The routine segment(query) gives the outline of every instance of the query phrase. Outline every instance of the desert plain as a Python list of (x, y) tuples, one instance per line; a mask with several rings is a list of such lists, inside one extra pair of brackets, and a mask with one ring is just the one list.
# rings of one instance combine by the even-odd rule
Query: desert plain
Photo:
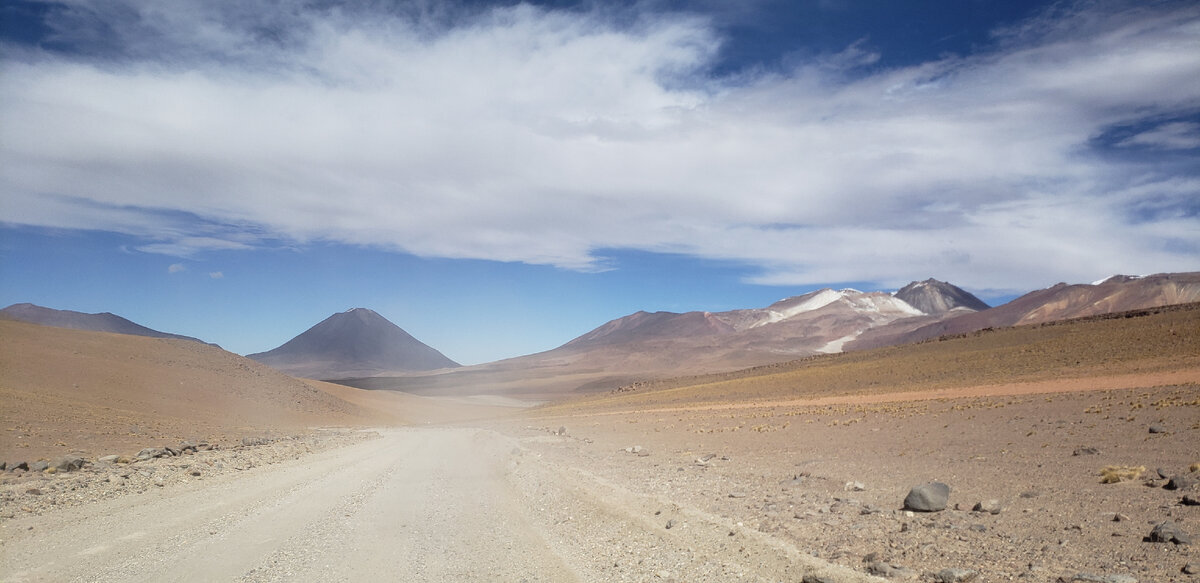
[[(1200, 304), (1049, 324), (990, 330), (904, 346), (825, 356), (729, 373), (655, 380), (528, 406), (497, 397), (432, 398), (298, 380), (207, 345), (0, 322), (0, 456), (7, 466), (0, 484), (0, 581), (882, 581), (1195, 581), (1200, 563), (1193, 538), (1200, 532), (1200, 395)], [(904, 508), (909, 489), (933, 481), (950, 486), (944, 509), (926, 512)]]

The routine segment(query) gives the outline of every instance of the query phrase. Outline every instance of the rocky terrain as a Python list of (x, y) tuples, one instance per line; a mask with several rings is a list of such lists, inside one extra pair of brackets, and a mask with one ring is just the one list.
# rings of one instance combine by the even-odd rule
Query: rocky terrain
[[(955, 580), (1071, 581), (1082, 574), (1100, 581), (1185, 581), (1184, 568), (1200, 561), (1191, 538), (1200, 533), (1200, 472), (1200, 378), (1194, 373), (1190, 384), (1091, 391), (1007, 395), (1007, 388), (988, 396), (931, 399), (921, 395), (872, 396), (835, 404), (765, 404), (749, 407), (655, 408), (590, 414), (582, 409), (509, 430), (540, 437), (533, 449), (554, 462), (585, 468), (598, 478), (665, 501), (661, 516), (645, 516), (666, 528), (688, 528), (691, 510), (717, 515), (858, 572), (896, 579), (940, 580), (941, 573), (960, 573)], [(947, 484), (949, 496), (930, 513), (905, 505), (911, 489), (933, 482)], [(1107, 484), (1101, 472), (1110, 467), (1135, 467), (1127, 479)], [(1155, 528), (1174, 528), (1181, 538), (1168, 542), (1151, 541)], [(1156, 379), (1147, 377), (1134, 385), (1157, 385)], [(1055, 381), (1063, 391), (1076, 385)]]
[(27, 515), (39, 515), (64, 508), (88, 504), (130, 494), (144, 494), (147, 490), (207, 479), (220, 475), (276, 463), (311, 453), (344, 446), (378, 436), (368, 431), (327, 429), (299, 434), (274, 437), (248, 437), (229, 445), (214, 444), (203, 440), (142, 448), (136, 452), (107, 454), (92, 458), (71, 454), (48, 459), (29, 460), (11, 457), (0, 465), (0, 507), (0, 519), (8, 520)]

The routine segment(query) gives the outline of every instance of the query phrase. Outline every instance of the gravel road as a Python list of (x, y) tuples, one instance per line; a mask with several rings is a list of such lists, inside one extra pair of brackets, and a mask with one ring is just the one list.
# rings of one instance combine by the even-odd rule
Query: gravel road
[(617, 581), (724, 580), (737, 577), (749, 581), (799, 580), (807, 573), (835, 576), (839, 582), (867, 580), (862, 574), (821, 562), (779, 540), (670, 501), (643, 496), (589, 474), (586, 468), (545, 460), (517, 439), (486, 430), (457, 428), (383, 429), (379, 438), (278, 463), (11, 520), (0, 526), (0, 581), (501, 581)]

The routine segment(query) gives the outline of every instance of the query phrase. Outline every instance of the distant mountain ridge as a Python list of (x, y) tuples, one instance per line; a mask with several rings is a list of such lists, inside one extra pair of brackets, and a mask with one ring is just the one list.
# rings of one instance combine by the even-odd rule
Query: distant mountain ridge
[(108, 312), (90, 314), (76, 311), (53, 309), (29, 303), (19, 303), (0, 310), (0, 318), (54, 327), (103, 332), (158, 338), (171, 338), (205, 343), (202, 340), (192, 337), (158, 331), (141, 325), (124, 318)]
[(460, 365), (433, 348), (421, 342), (373, 310), (362, 308), (356, 308), (334, 314), (282, 345), (270, 351), (247, 355), (247, 357), (292, 375), (320, 380), (332, 380), (373, 376), (383, 373), (414, 372), (459, 367)]
[[(897, 295), (880, 292), (864, 292), (852, 289), (835, 290), (827, 288), (783, 299), (765, 308), (735, 310), (723, 312), (639, 312), (613, 320), (565, 344), (561, 349), (575, 349), (655, 341), (687, 344), (704, 337), (721, 337), (731, 345), (739, 344), (756, 345), (759, 350), (806, 355), (832, 348), (831, 343), (860, 334), (868, 329), (897, 320), (941, 314), (956, 308), (963, 311), (971, 311), (970, 305), (987, 306), (969, 293), (945, 282), (926, 280), (910, 295), (931, 308), (929, 313), (915, 307)], [(919, 285), (915, 282), (905, 290)]]
[(952, 308), (941, 313), (927, 314), (888, 292), (823, 289), (777, 301), (767, 307), (714, 312), (637, 312), (608, 322), (550, 351), (431, 374), (353, 380), (350, 385), (364, 388), (395, 389), (422, 394), (507, 394), (536, 398), (540, 395), (609, 389), (642, 379), (723, 371), (782, 362), (818, 354), (842, 351), (845, 345), (873, 329), (895, 322), (908, 322), (911, 328), (972, 312), (966, 305), (974, 296), (950, 284), (933, 280), (922, 293), (933, 305)]
[(1169, 273), (1144, 276), (1115, 275), (1091, 284), (1070, 284), (1062, 283), (1026, 294), (1000, 306), (914, 327), (898, 322), (871, 331), (847, 346), (848, 350), (860, 350), (927, 340), (941, 336), (967, 333), (983, 329), (1031, 324), (1200, 301), (1200, 272), (1185, 273)]

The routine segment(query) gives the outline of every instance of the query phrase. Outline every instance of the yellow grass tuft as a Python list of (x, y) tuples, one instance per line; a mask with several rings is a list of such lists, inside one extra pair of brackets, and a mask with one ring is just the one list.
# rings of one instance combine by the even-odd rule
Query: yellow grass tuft
[(1107, 484), (1130, 480), (1137, 480), (1146, 469), (1144, 466), (1107, 466), (1100, 470), (1101, 483)]
[(1195, 472), (1200, 471), (1200, 462), (1197, 462), (1190, 465), (1189, 470), (1191, 472)]

